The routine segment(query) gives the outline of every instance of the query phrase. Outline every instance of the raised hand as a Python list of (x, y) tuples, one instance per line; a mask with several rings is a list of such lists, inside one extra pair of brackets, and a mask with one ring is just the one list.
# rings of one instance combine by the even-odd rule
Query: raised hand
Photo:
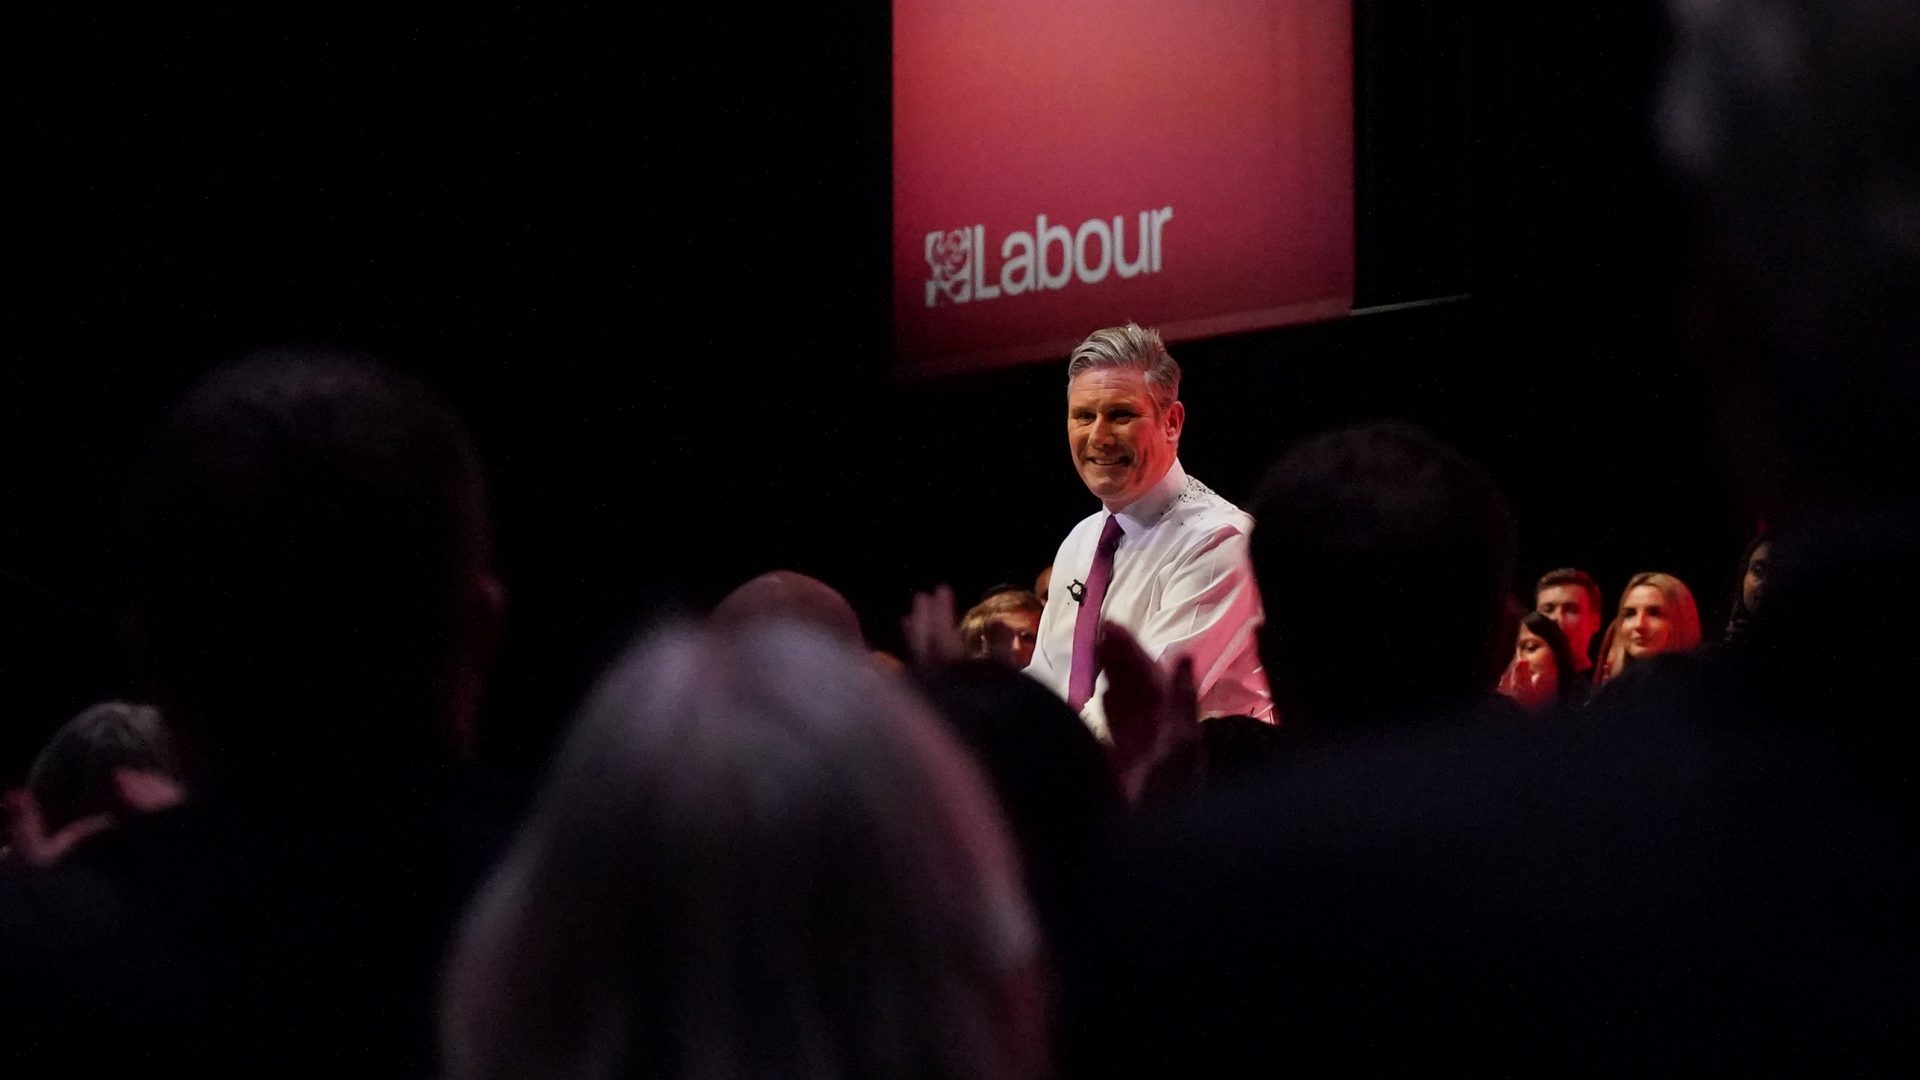
[(1526, 712), (1539, 711), (1547, 706), (1555, 689), (1553, 681), (1537, 671), (1522, 658), (1516, 658), (1503, 673), (1496, 689), (1499, 693), (1512, 699)]
[[(47, 828), (43, 812), (37, 800), (29, 790), (17, 789), (6, 793), (10, 857), (38, 866), (47, 866), (58, 862), (85, 840), (116, 824), (117, 815), (103, 812), (80, 818), (51, 831)], [(114, 769), (113, 778), (122, 803), (130, 813), (153, 813), (178, 804), (185, 798), (184, 789), (172, 778), (154, 771), (130, 768)]]
[(927, 592), (915, 593), (909, 613), (900, 622), (907, 649), (914, 665), (924, 667), (939, 666), (956, 662), (962, 658), (964, 651), (958, 628), (953, 591), (949, 586), (942, 584)]
[(1112, 760), (1128, 801), (1137, 801), (1153, 768), (1176, 749), (1200, 735), (1196, 683), (1191, 660), (1182, 656), (1170, 672), (1147, 655), (1130, 632), (1115, 622), (1103, 622), (1097, 653), (1108, 683), (1102, 702), (1112, 746)]
[(48, 866), (57, 862), (82, 842), (112, 826), (114, 820), (112, 814), (100, 813), (77, 819), (49, 833), (39, 803), (28, 789), (16, 789), (5, 794), (10, 844), (8, 851), (11, 857), (36, 866)]

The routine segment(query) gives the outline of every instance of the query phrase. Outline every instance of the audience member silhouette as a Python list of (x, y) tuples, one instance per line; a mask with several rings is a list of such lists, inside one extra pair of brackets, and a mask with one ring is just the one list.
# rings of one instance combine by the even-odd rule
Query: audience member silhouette
[[(1513, 563), (1514, 525), (1505, 500), (1483, 470), (1414, 427), (1378, 423), (1308, 439), (1274, 466), (1259, 488), (1252, 553), (1258, 577), (1267, 583), (1265, 621), (1259, 632), (1261, 654), (1288, 736), (1318, 738), (1347, 730), (1427, 720), (1486, 702), (1506, 657), (1514, 616), (1507, 593)], [(1446, 633), (1435, 634), (1427, 621), (1383, 618), (1378, 614), (1417, 595), (1426, 609), (1448, 613)]]
[(793, 571), (779, 570), (762, 574), (743, 583), (721, 600), (712, 613), (712, 620), (718, 627), (736, 627), (764, 619), (791, 619), (812, 624), (850, 644), (864, 646), (865, 639), (857, 613), (842, 593), (819, 579)]
[(491, 855), (491, 833), (456, 764), (466, 756), (483, 674), (498, 635), (503, 595), (491, 568), (484, 490), (475, 452), (457, 420), (418, 382), (348, 356), (280, 351), (211, 374), (170, 415), (147, 454), (134, 494), (133, 623), (144, 674), (169, 727), (193, 795), (184, 805), (116, 828), (77, 850), (69, 861), (109, 882), (134, 915), (138, 937), (157, 941), (174, 963), (178, 1020), (150, 1033), (154, 1072), (190, 1067), (204, 1075), (425, 1075), (433, 1070), (432, 1016), (438, 964), (464, 898)]
[(1022, 856), (1029, 888), (1050, 940), (1073, 929), (1084, 904), (1084, 881), (1103, 829), (1125, 808), (1105, 749), (1058, 697), (1035, 681), (992, 661), (970, 660), (918, 672), (918, 683), (927, 697), (981, 764), (995, 791)]
[(162, 1074), (166, 1064), (179, 1061), (163, 1038), (178, 1020), (176, 981), (169, 976), (173, 957), (146, 934), (109, 884), (91, 876), (36, 867), (20, 860), (0, 860), (0, 1074), (9, 1077), (135, 1077)]
[(115, 775), (118, 770), (136, 770), (173, 778), (179, 773), (168, 735), (156, 708), (121, 702), (104, 702), (85, 709), (61, 727), (36, 758), (28, 773), (28, 786), (46, 830), (55, 831), (86, 818), (98, 816), (114, 819), (136, 810), (128, 806)]
[(615, 665), (583, 711), (527, 824), (471, 911), (448, 970), (444, 1026), (450, 1077), (927, 1077), (957, 1080), (1026, 1080), (1044, 1073), (1044, 1011), (1038, 990), (1038, 935), (1021, 890), (1017, 860), (975, 764), (929, 708), (899, 682), (815, 628), (760, 622), (739, 629), (664, 630)]

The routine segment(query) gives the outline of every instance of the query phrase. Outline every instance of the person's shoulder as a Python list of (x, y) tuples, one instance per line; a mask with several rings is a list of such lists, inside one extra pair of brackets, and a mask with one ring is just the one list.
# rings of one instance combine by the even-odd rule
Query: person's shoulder
[(1244, 560), (1246, 543), (1253, 525), (1252, 517), (1198, 480), (1189, 477), (1185, 487), (1168, 511), (1160, 526), (1174, 532), (1177, 541), (1175, 561), (1181, 565), (1224, 559), (1229, 562)]
[(1195, 477), (1188, 476), (1184, 488), (1177, 497), (1168, 515), (1184, 529), (1211, 535), (1237, 534), (1243, 536), (1251, 532), (1253, 520), (1250, 515)]

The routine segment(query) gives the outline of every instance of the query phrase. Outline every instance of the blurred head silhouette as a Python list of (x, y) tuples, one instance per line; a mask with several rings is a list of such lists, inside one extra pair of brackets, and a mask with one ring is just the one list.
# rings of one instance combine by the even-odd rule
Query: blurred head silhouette
[(711, 617), (717, 626), (736, 627), (764, 619), (785, 619), (812, 624), (850, 644), (859, 645), (865, 641), (857, 613), (842, 593), (817, 578), (791, 571), (779, 570), (759, 575), (738, 586), (715, 607)]
[[(1316, 730), (1386, 718), (1402, 719), (1458, 706), (1488, 693), (1506, 660), (1515, 616), (1508, 593), (1513, 562), (1514, 526), (1504, 499), (1484, 471), (1416, 427), (1383, 422), (1344, 429), (1305, 440), (1270, 469), (1256, 496), (1251, 552), (1256, 575), (1264, 584), (1265, 620), (1259, 646), (1276, 705), (1289, 728)], [(1432, 622), (1381, 616), (1416, 596), (1424, 610), (1448, 613), (1447, 630), (1436, 634)]]
[(484, 488), (475, 452), (460, 423), (418, 382), (351, 355), (309, 351), (262, 353), (208, 376), (171, 412), (146, 455), (134, 489), (131, 628), (156, 700), (194, 762), (225, 776), (349, 773), (444, 760), (467, 747), (482, 671), (496, 642), (503, 600), (491, 568)]
[(1038, 1075), (1045, 1019), (1028, 993), (1038, 942), (1014, 856), (990, 794), (968, 756), (920, 699), (857, 652), (810, 627), (762, 621), (742, 628), (662, 631), (614, 666), (579, 719), (528, 824), (473, 909), (449, 971), (444, 1028), (452, 1077), (733, 1076), (1023, 1078)]

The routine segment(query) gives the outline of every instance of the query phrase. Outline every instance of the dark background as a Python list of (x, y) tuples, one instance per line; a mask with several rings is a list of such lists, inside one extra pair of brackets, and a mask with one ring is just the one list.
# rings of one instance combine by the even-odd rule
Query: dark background
[[(513, 620), (487, 720), (493, 761), (528, 772), (594, 672), (652, 615), (706, 606), (743, 578), (779, 566), (815, 573), (851, 595), (876, 645), (894, 647), (911, 590), (950, 580), (965, 601), (994, 581), (1030, 581), (1072, 523), (1094, 509), (1063, 452), (1061, 362), (929, 383), (895, 382), (888, 354), (889, 31), (885, 4), (846, 6), (830, 16), (761, 10), (637, 16), (627, 6), (573, 4), (486, 15), (209, 12), (96, 16), (65, 6), (16, 15), (5, 378), (4, 527), (0, 540), (0, 766), (14, 778), (47, 731), (90, 699), (125, 692), (114, 632), (116, 555), (139, 531), (115, 516), (120, 480), (163, 405), (209, 366), (268, 343), (315, 342), (361, 347), (428, 378), (469, 418), (490, 470)], [(1358, 315), (1341, 321), (1184, 344), (1187, 468), (1230, 498), (1244, 499), (1264, 467), (1297, 437), (1352, 420), (1393, 416), (1423, 424), (1488, 466), (1509, 493), (1523, 524), (1522, 580), (1562, 563), (1591, 568), (1613, 592), (1637, 569), (1669, 569), (1694, 584), (1710, 629), (1722, 616), (1747, 522), (1729, 485), (1703, 380), (1681, 348), (1686, 240), (1647, 125), (1662, 32), (1652, 5), (1584, 0), (1499, 17), (1450, 3), (1356, 3)], [(1444, 635), (1450, 615), (1411, 595), (1381, 618), (1421, 619)]]

